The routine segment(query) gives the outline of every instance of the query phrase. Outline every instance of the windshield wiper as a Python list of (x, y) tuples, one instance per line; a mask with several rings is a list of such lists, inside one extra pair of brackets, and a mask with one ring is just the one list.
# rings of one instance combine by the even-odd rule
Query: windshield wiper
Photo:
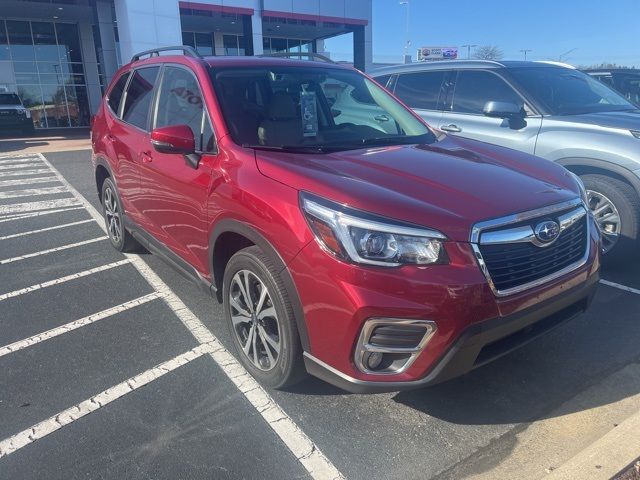
[(326, 153), (349, 149), (355, 147), (340, 145), (325, 145), (319, 144), (297, 145), (271, 145), (249, 144), (242, 144), (243, 147), (260, 150), (289, 152), (298, 153)]
[(407, 144), (433, 143), (428, 141), (434, 138), (429, 134), (423, 134), (421, 135), (393, 135), (381, 137), (365, 138), (361, 140), (362, 145)]

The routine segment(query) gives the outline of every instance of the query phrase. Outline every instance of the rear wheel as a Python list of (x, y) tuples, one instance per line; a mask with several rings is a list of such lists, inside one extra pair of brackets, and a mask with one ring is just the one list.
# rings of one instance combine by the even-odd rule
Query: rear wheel
[(302, 350), (294, 315), (285, 287), (269, 257), (265, 255), (259, 247), (253, 246), (241, 250), (232, 256), (226, 267), (223, 282), (224, 313), (240, 360), (247, 369), (260, 383), (273, 388), (283, 388), (299, 382), (305, 375), (302, 357)]
[(586, 188), (590, 207), (602, 234), (602, 248), (605, 255), (606, 261), (620, 261), (638, 254), (640, 247), (638, 243), (640, 236), (640, 200), (632, 186), (620, 180), (603, 175), (593, 174), (581, 176)]
[(101, 196), (103, 209), (103, 214), (110, 242), (115, 249), (122, 252), (132, 252), (140, 249), (140, 245), (124, 227), (123, 216), (122, 214), (123, 210), (114, 184), (111, 178), (106, 178), (103, 183)]

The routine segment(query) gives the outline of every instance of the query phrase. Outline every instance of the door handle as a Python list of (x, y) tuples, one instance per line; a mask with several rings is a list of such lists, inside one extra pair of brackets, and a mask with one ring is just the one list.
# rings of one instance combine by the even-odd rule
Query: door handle
[(150, 152), (142, 152), (140, 156), (141, 158), (142, 163), (151, 163), (153, 160), (151, 156)]
[(389, 117), (388, 116), (384, 114), (382, 114), (374, 116), (374, 119), (379, 122), (385, 122), (389, 121)]
[(441, 126), (440, 129), (447, 132), (458, 133), (462, 131), (462, 129), (456, 125), (455, 124), (451, 124), (449, 125)]

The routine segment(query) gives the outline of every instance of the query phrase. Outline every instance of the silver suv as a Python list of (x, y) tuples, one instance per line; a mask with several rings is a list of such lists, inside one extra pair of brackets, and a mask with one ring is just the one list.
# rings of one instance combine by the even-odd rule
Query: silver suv
[(414, 110), (435, 128), (448, 133), (523, 151), (559, 163), (580, 176), (588, 191), (590, 205), (603, 234), (603, 250), (610, 260), (628, 258), (639, 253), (640, 221), (640, 110), (606, 85), (567, 65), (547, 62), (442, 61), (388, 67), (374, 71), (372, 76)]

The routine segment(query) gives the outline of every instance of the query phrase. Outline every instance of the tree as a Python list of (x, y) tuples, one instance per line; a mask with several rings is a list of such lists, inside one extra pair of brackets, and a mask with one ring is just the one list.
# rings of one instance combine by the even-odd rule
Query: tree
[(503, 53), (501, 49), (494, 45), (484, 45), (477, 48), (474, 53), (474, 58), (484, 60), (499, 60), (503, 58)]

